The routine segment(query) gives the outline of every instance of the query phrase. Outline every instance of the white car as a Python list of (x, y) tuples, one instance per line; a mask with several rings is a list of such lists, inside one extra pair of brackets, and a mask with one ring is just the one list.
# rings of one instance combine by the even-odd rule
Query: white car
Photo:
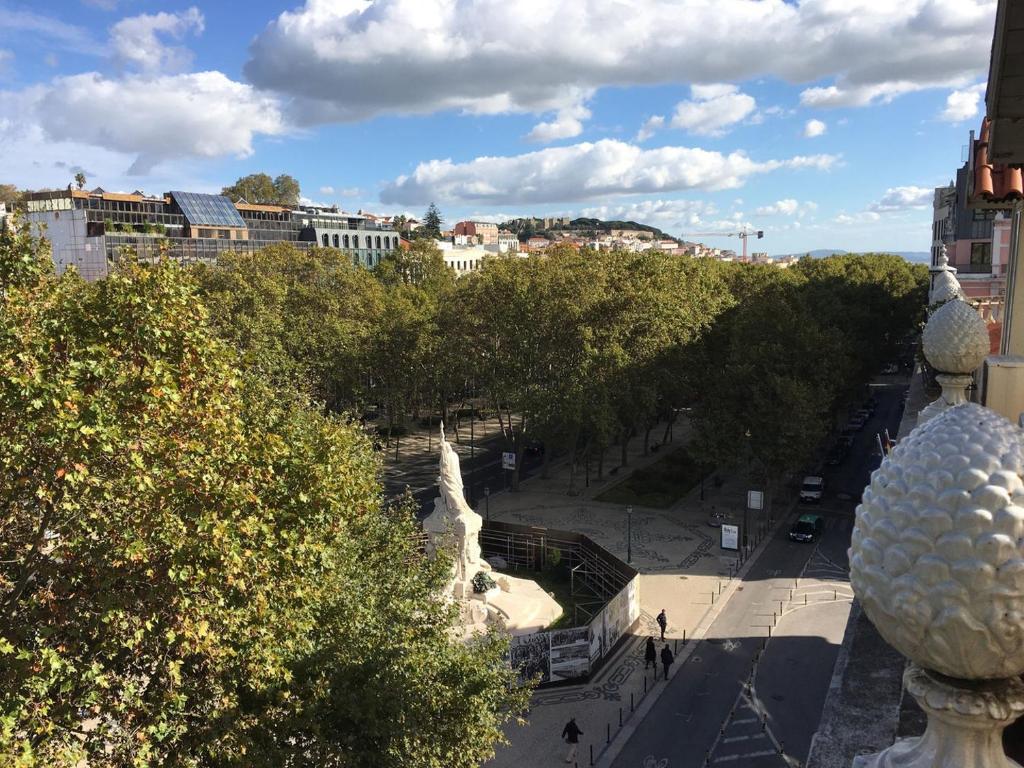
[(817, 476), (807, 476), (803, 479), (798, 499), (802, 502), (819, 502), (823, 499), (824, 483), (824, 478)]

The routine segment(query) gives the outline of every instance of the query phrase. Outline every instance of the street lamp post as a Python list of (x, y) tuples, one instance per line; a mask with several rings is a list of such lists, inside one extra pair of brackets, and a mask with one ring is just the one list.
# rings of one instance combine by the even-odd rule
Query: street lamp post
[(483, 490), (485, 498), (485, 519), (489, 522), (489, 499), (490, 491), (489, 486), (485, 486)]
[(627, 564), (631, 563), (631, 542), (632, 538), (631, 533), (631, 521), (633, 508), (630, 504), (626, 509), (627, 517)]

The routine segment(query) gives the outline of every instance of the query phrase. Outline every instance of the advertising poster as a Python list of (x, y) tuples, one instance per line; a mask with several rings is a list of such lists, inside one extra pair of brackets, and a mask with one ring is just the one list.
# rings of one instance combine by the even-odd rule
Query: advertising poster
[(584, 676), (590, 671), (590, 633), (588, 627), (580, 627), (563, 630), (555, 630), (548, 633), (550, 637), (550, 677), (553, 682)]
[(604, 610), (605, 618), (605, 642), (604, 653), (609, 652), (614, 645), (625, 632), (630, 624), (629, 619), (628, 590), (623, 589), (613, 597)]
[(602, 657), (604, 652), (603, 646), (604, 638), (604, 609), (596, 615), (589, 625), (590, 635), (590, 658), (592, 664)]
[(738, 550), (739, 546), (739, 525), (721, 524), (721, 548), (729, 550)]
[(633, 624), (640, 616), (639, 582), (639, 578), (635, 577), (627, 584), (628, 626), (632, 626)]
[(550, 681), (550, 645), (548, 632), (540, 632), (535, 634), (513, 637), (511, 642), (510, 657), (512, 666), (518, 669), (522, 680), (530, 679), (540, 674), (539, 683), (545, 683)]

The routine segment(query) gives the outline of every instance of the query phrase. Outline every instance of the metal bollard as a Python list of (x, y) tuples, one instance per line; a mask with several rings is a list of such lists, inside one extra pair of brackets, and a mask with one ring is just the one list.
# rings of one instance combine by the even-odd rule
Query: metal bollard
[(784, 746), (784, 742), (780, 742), (779, 751), (780, 756), (785, 754)]
[(770, 639), (772, 635), (771, 632), (772, 627), (770, 625), (768, 628), (768, 636)]
[(610, 744), (610, 723), (606, 723), (606, 744)]
[(779, 615), (781, 616), (783, 612), (783, 602), (785, 601), (779, 601)]
[(775, 612), (773, 612), (773, 627), (777, 622), (777, 617)]
[(632, 691), (630, 694), (630, 709), (631, 713), (634, 712), (634, 694)]
[(683, 632), (683, 640), (685, 646), (686, 640), (686, 630), (684, 627)]
[(674, 654), (678, 654), (678, 639), (674, 639), (673, 643), (674, 645), (673, 650)]
[(594, 766), (593, 746), (591, 743), (590, 748), (590, 766)]
[(807, 594), (805, 592), (805, 607), (808, 603), (807, 598)]
[(623, 708), (619, 707), (619, 726), (621, 729), (622, 725), (622, 709)]
[(834, 589), (834, 601), (837, 600), (837, 590)]
[(647, 678), (645, 673), (644, 680), (644, 692), (646, 695), (647, 689)]

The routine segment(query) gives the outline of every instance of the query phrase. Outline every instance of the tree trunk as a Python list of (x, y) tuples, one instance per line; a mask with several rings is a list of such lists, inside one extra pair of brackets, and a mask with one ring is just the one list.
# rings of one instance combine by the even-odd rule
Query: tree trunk
[(677, 416), (674, 410), (669, 416), (666, 425), (662, 441), (663, 444), (670, 442), (670, 436), (672, 436), (673, 428)]
[(549, 474), (551, 451), (545, 449), (542, 460), (542, 464), (541, 479), (549, 479)]
[(575, 482), (578, 465), (578, 451), (580, 430), (577, 426), (570, 448), (570, 474), (568, 490), (568, 495), (576, 495)]
[(643, 455), (646, 456), (648, 455), (650, 439), (650, 435), (653, 428), (653, 424), (648, 424), (644, 434)]
[(628, 465), (628, 447), (630, 440), (630, 430), (623, 430), (621, 440), (621, 466), (624, 467)]
[(602, 445), (598, 453), (597, 478), (599, 481), (603, 479), (603, 472), (605, 452), (606, 448)]

